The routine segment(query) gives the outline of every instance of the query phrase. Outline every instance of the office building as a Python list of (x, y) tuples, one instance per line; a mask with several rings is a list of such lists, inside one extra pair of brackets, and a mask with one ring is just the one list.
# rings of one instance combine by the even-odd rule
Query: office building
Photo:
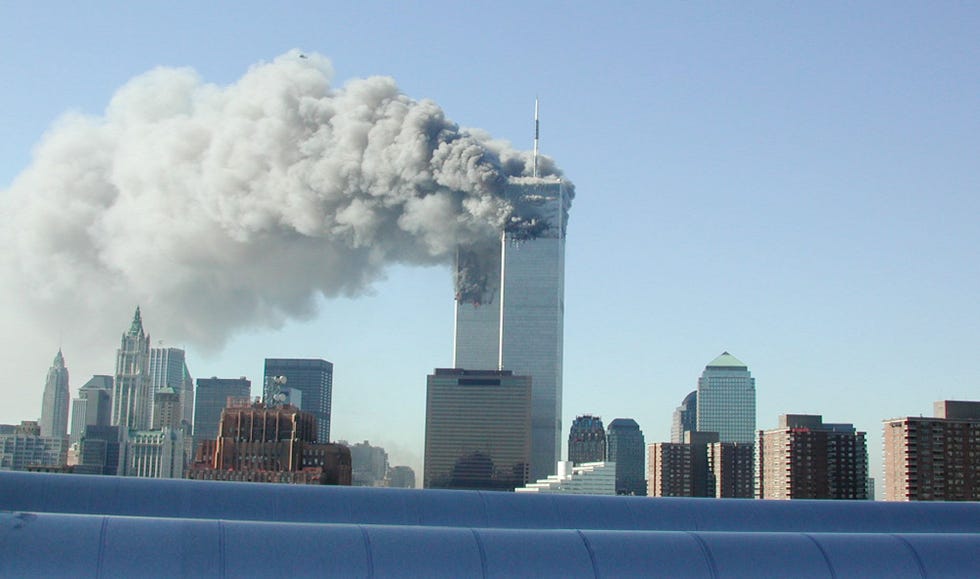
[(66, 437), (68, 433), (69, 405), (70, 401), (69, 386), (69, 373), (65, 365), (65, 361), (61, 350), (59, 349), (47, 374), (43, 395), (40, 423), (40, 435), (44, 437), (53, 437), (57, 438)]
[(566, 223), (571, 194), (565, 183), (557, 178), (510, 178), (505, 192), (519, 214), (528, 218), (511, 227), (495, 242), (485, 246), (468, 248), (458, 252), (455, 271), (456, 300), (454, 352), (454, 367), (476, 370), (510, 370), (516, 375), (531, 377), (532, 390), (532, 431), (531, 476), (536, 480), (554, 473), (561, 452), (562, 378), (564, 288), (564, 263)]
[(718, 432), (720, 442), (734, 442), (750, 444), (755, 443), (756, 407), (756, 397), (755, 382), (746, 365), (726, 351), (707, 365), (698, 382), (696, 408), (696, 430), (703, 432)]
[(884, 457), (884, 498), (888, 501), (980, 501), (980, 401), (945, 401), (934, 402), (934, 417), (908, 417), (885, 420), (883, 425)]
[(65, 465), (67, 461), (68, 440), (67, 436), (46, 437), (41, 435), (41, 427), (37, 421), (22, 421), (20, 425), (4, 425), (8, 427), (0, 430), (0, 470), (26, 470), (30, 467), (60, 467)]
[(145, 478), (182, 478), (186, 461), (186, 448), (183, 429), (164, 428), (159, 430), (132, 431), (127, 434), (124, 444), (125, 460), (124, 475)]
[(589, 415), (583, 415), (575, 418), (571, 426), (568, 441), (568, 460), (575, 464), (601, 462), (606, 459), (606, 444), (605, 429), (600, 417)]
[(414, 470), (408, 466), (401, 465), (390, 467), (388, 474), (388, 486), (392, 488), (407, 488), (414, 489), (416, 486), (416, 476)]
[(857, 431), (852, 424), (836, 424), (824, 423), (820, 415), (788, 415), (780, 415), (778, 428), (759, 432), (758, 448), (757, 497), (766, 499), (867, 499), (867, 452), (864, 432)]
[(351, 445), (341, 440), (339, 444), (347, 446), (351, 452), (352, 475), (352, 486), (370, 486), (374, 487), (387, 486), (388, 464), (388, 455), (384, 448), (373, 446), (367, 441)]
[(74, 445), (80, 441), (86, 426), (109, 426), (111, 422), (113, 380), (112, 376), (104, 375), (95, 375), (78, 390), (78, 398), (72, 400), (70, 445)]
[(684, 432), (684, 443), (690, 447), (691, 459), (690, 468), (691, 494), (687, 496), (698, 497), (715, 497), (714, 479), (712, 474), (709, 470), (708, 451), (708, 445), (719, 442), (719, 435), (715, 432), (703, 432), (694, 430)]
[(195, 450), (202, 440), (216, 440), (222, 411), (227, 407), (229, 398), (237, 399), (250, 398), (251, 394), (251, 381), (244, 377), (236, 378), (212, 378), (197, 379), (196, 384), (193, 435)]
[(648, 444), (647, 471), (648, 496), (657, 497), (692, 497), (693, 482), (692, 465), (692, 445), (683, 443), (671, 443), (661, 442)]
[[(317, 442), (328, 443), (330, 438), (333, 374), (333, 363), (320, 359), (292, 359), (268, 358), (264, 361), (263, 400), (270, 401), (272, 389), (283, 387), (301, 392), (301, 410), (311, 413), (316, 418), (317, 428)], [(274, 382), (275, 378), (285, 378), (284, 382)]]
[(531, 493), (576, 494), (595, 495), (616, 495), (616, 463), (601, 461), (574, 465), (571, 461), (562, 461), (557, 464), (557, 473), (546, 478), (516, 489), (516, 492)]
[(129, 330), (122, 335), (120, 347), (117, 352), (116, 370), (112, 400), (113, 405), (112, 418), (112, 425), (119, 426), (124, 430), (146, 430), (151, 426), (152, 396), (151, 381), (149, 371), (149, 352), (150, 337), (144, 331), (139, 307), (137, 307)]
[(531, 443), (531, 377), (514, 375), (511, 371), (448, 369), (437, 369), (427, 379), (426, 414), (424, 461), (424, 488), (512, 490), (527, 483)]
[[(193, 423), (194, 397), (194, 383), (186, 364), (185, 350), (178, 348), (150, 348), (150, 371), (151, 387), (154, 394), (167, 387), (171, 388), (178, 393), (180, 400), (180, 413), (179, 424), (185, 424), (189, 431)], [(155, 415), (152, 421), (156, 422)], [(153, 413), (157, 410), (154, 406)]]
[(671, 436), (670, 442), (676, 443), (680, 443), (684, 442), (684, 432), (697, 430), (697, 418), (696, 414), (697, 402), (697, 391), (695, 390), (688, 394), (684, 399), (679, 407), (675, 409), (672, 419)]
[(114, 476), (125, 473), (125, 462), (120, 460), (124, 454), (121, 439), (120, 427), (115, 426), (87, 425), (81, 438), (78, 459), (74, 472), (78, 474), (105, 475)]
[(622, 495), (645, 496), (647, 492), (645, 474), (645, 450), (646, 446), (643, 433), (635, 420), (628, 418), (616, 418), (607, 426), (606, 435), (607, 452), (606, 457), (607, 461), (616, 464), (616, 493)]
[(181, 418), (183, 414), (182, 409), (182, 405), (181, 394), (171, 386), (164, 386), (155, 391), (154, 397), (152, 430), (161, 430), (165, 428), (174, 429), (181, 429), (183, 425)]
[(192, 465), (186, 470), (186, 478), (202, 480), (214, 480), (302, 484), (351, 485), (351, 455), (347, 446), (319, 442), (316, 416), (292, 406), (268, 406), (261, 402), (251, 403), (244, 398), (222, 412), (217, 440), (202, 440)]

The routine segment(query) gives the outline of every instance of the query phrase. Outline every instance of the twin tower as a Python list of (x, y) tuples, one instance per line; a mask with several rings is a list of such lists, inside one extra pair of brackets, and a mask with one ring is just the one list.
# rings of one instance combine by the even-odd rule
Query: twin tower
[(564, 288), (564, 267), (566, 224), (571, 195), (565, 182), (555, 177), (521, 177), (508, 180), (506, 195), (521, 215), (528, 216), (520, 228), (506, 230), (492, 243), (459, 254), (456, 267), (457, 288), (454, 341), (454, 368), (470, 370), (503, 370), (531, 378), (531, 443), (529, 478), (534, 481), (554, 473), (561, 449), (561, 431)]

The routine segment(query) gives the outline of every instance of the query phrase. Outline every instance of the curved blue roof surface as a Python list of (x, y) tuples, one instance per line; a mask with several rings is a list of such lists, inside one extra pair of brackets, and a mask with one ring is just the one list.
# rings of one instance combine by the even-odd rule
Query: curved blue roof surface
[(0, 577), (41, 576), (187, 576), (502, 577), (525, 576), (599, 577), (648, 576), (687, 577), (948, 577), (976, 576), (980, 554), (980, 503), (888, 503), (860, 501), (769, 501), (738, 499), (670, 499), (332, 487), (0, 472)]

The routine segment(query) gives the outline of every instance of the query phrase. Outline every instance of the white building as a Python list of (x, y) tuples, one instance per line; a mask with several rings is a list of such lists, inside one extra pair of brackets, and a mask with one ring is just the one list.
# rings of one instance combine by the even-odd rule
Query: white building
[(600, 495), (616, 495), (616, 464), (611, 462), (601, 462), (585, 463), (575, 466), (570, 461), (559, 461), (557, 465), (557, 474), (530, 484), (525, 487), (514, 489), (519, 492), (558, 493)]
[(130, 431), (125, 442), (125, 476), (152, 478), (182, 478), (186, 461), (185, 446), (185, 435), (182, 429), (165, 428), (161, 430)]

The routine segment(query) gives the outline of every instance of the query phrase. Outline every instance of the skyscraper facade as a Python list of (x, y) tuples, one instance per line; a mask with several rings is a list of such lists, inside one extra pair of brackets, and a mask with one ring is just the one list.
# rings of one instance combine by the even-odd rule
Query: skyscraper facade
[(568, 441), (568, 460), (574, 464), (580, 464), (588, 462), (601, 462), (606, 460), (606, 441), (605, 430), (600, 417), (589, 415), (583, 415), (575, 418), (571, 426)]
[(945, 400), (934, 403), (934, 417), (907, 417), (884, 420), (884, 481), (885, 501), (980, 501), (980, 401), (953, 401)]
[(44, 388), (40, 424), (40, 436), (60, 438), (67, 436), (68, 430), (69, 406), (70, 401), (69, 384), (69, 373), (65, 365), (65, 361), (60, 348), (51, 366), (48, 371)]
[(424, 455), (424, 488), (439, 488), (497, 490), (512, 490), (525, 484), (528, 480), (531, 437), (531, 381), (529, 377), (513, 375), (512, 371), (448, 369), (437, 369), (427, 379), (425, 440)]
[(616, 493), (622, 495), (646, 496), (645, 465), (645, 441), (643, 433), (635, 420), (628, 418), (616, 418), (608, 425), (606, 433), (607, 455), (606, 460), (616, 464)]
[(684, 399), (679, 407), (674, 411), (671, 430), (671, 438), (670, 442), (676, 443), (680, 443), (684, 442), (684, 433), (697, 430), (697, 389), (688, 394)]
[(151, 426), (152, 396), (151, 381), (149, 371), (149, 350), (150, 338), (144, 331), (139, 307), (137, 307), (129, 330), (122, 335), (120, 348), (117, 352), (116, 370), (113, 397), (112, 425), (118, 425), (123, 430), (146, 430)]
[(78, 390), (78, 397), (72, 401), (71, 428), (70, 444), (75, 444), (81, 439), (87, 425), (105, 427), (111, 424), (113, 377), (106, 375), (95, 375)]
[(683, 443), (669, 443), (661, 442), (648, 444), (647, 471), (648, 495), (655, 497), (687, 497), (692, 496), (692, 445)]
[(820, 415), (782, 415), (779, 419), (779, 428), (759, 432), (758, 455), (757, 497), (765, 499), (867, 499), (867, 452), (864, 432), (857, 431), (852, 424), (824, 424)]
[(562, 362), (563, 350), (564, 266), (566, 224), (570, 195), (565, 183), (556, 178), (512, 178), (508, 181), (506, 194), (521, 216), (534, 216), (522, 222), (522, 226), (508, 229), (496, 243), (459, 252), (456, 265), (456, 299), (454, 367), (476, 370), (512, 370), (516, 375), (530, 376), (532, 381), (532, 431), (531, 478), (540, 479), (554, 473), (561, 450)]
[(193, 433), (195, 449), (202, 440), (213, 440), (217, 438), (218, 430), (222, 412), (227, 406), (228, 399), (233, 398), (237, 399), (250, 398), (251, 388), (251, 381), (244, 377), (231, 379), (214, 377), (197, 380)]
[(756, 397), (755, 382), (746, 365), (727, 352), (724, 353), (708, 364), (698, 382), (696, 412), (697, 431), (708, 432), (718, 432), (720, 442), (734, 442), (750, 444), (755, 443), (756, 407)]
[[(162, 389), (168, 387), (176, 391), (180, 398), (180, 422), (190, 426), (193, 422), (194, 395), (193, 388), (193, 380), (187, 368), (185, 350), (178, 348), (150, 348), (150, 373), (152, 392), (156, 393)], [(157, 411), (154, 406), (153, 413)]]
[(273, 378), (286, 378), (285, 387), (302, 392), (300, 410), (311, 413), (316, 418), (317, 430), (317, 441), (321, 443), (329, 442), (330, 436), (332, 397), (333, 363), (320, 359), (297, 359), (265, 358), (263, 389), (263, 400), (269, 400), (271, 389), (278, 386), (273, 384)]

